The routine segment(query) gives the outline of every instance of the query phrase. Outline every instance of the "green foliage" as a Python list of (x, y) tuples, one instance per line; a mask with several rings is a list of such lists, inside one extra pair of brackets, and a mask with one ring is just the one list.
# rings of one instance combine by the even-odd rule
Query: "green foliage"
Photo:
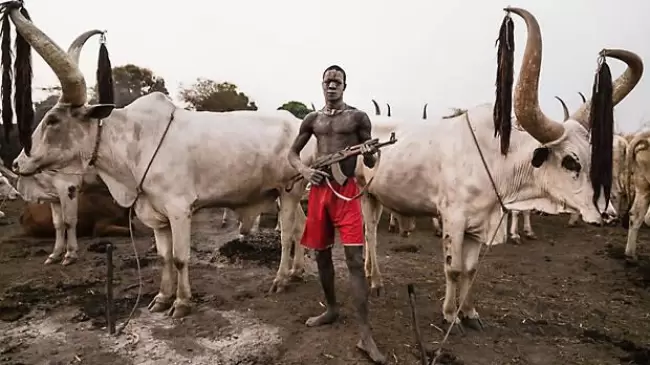
[[(164, 78), (156, 76), (150, 69), (137, 66), (133, 64), (129, 64), (112, 68), (115, 91), (115, 103), (118, 108), (124, 107), (140, 97), (156, 91), (169, 95), (169, 93), (166, 87)], [(92, 103), (97, 103), (96, 97), (97, 91), (95, 86), (93, 90), (93, 96), (90, 101)]]
[(249, 100), (248, 96), (242, 92), (239, 92), (236, 85), (228, 82), (218, 83), (212, 80), (199, 78), (191, 87), (180, 90), (180, 98), (189, 104), (191, 109), (198, 111), (204, 111), (223, 112), (239, 110), (256, 110), (258, 109), (254, 102)]
[(313, 110), (310, 109), (304, 104), (300, 102), (296, 101), (289, 101), (280, 106), (277, 110), (286, 110), (290, 112), (295, 116), (300, 119), (305, 119), (303, 118)]

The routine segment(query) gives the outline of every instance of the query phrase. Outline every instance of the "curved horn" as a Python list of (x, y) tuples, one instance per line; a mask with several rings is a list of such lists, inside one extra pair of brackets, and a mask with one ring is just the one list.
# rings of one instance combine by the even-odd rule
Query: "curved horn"
[(561, 103), (563, 110), (564, 119), (562, 120), (566, 121), (569, 117), (569, 111), (565, 103), (560, 97), (556, 96), (554, 97)]
[(582, 92), (578, 91), (578, 95), (579, 94), (581, 98), (583, 103), (586, 103), (586, 99), (585, 95)]
[(67, 53), (70, 58), (78, 65), (79, 64), (80, 54), (83, 47), (87, 40), (94, 35), (99, 34), (103, 34), (104, 32), (100, 30), (90, 30), (83, 33), (76, 38), (69, 47)]
[(389, 104), (387, 102), (387, 109), (388, 107), (387, 116), (390, 117), (391, 115), (391, 108)]
[[(634, 53), (626, 50), (618, 49), (603, 49), (599, 54), (602, 56), (615, 58), (627, 64), (627, 70), (613, 82), (612, 101), (614, 107), (628, 95), (638, 83), (643, 73), (644, 66), (641, 58)], [(570, 117), (581, 123), (585, 128), (589, 129), (589, 117), (591, 106), (591, 99), (589, 99)]]
[(315, 111), (316, 111), (316, 109), (313, 103), (311, 103), (312, 110)]
[(547, 117), (540, 108), (538, 96), (539, 80), (542, 57), (542, 39), (539, 24), (533, 15), (526, 10), (519, 8), (506, 8), (505, 10), (516, 14), (523, 18), (526, 24), (528, 33), (525, 50), (522, 60), (519, 78), (516, 87), (514, 95), (514, 112), (517, 119), (521, 126), (532, 136), (541, 143), (545, 143), (553, 141), (561, 137), (564, 132), (564, 126), (560, 123), (553, 120)]
[(379, 107), (377, 103), (373, 98), (372, 100), (373, 105), (374, 103), (375, 111), (375, 115), (381, 115), (381, 113)]
[(422, 118), (426, 120), (427, 118), (427, 109), (428, 103), (425, 103), (424, 108), (423, 106), (423, 111)]
[(50, 38), (32, 23), (23, 17), (18, 8), (10, 8), (9, 14), (17, 30), (33, 48), (46, 62), (57, 76), (61, 84), (62, 90), (59, 101), (63, 103), (68, 103), (74, 106), (80, 106), (85, 104), (87, 99), (87, 93), (85, 80), (76, 63)]

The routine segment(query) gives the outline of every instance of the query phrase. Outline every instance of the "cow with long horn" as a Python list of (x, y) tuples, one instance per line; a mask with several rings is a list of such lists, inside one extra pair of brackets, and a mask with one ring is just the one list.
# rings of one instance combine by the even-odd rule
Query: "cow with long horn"
[[(77, 226), (92, 227), (80, 233), (100, 235), (128, 235), (128, 225), (123, 223), (126, 210), (115, 207), (107, 190), (102, 189), (104, 185), (94, 170), (89, 169), (80, 174), (65, 168), (58, 171), (45, 171), (30, 176), (18, 177), (6, 169), (4, 173), (18, 183), (18, 188), (27, 202), (21, 216), (21, 223), (26, 234), (30, 235), (37, 231), (41, 235), (48, 236), (54, 232), (55, 241), (53, 251), (45, 260), (45, 265), (60, 262), (65, 266), (73, 263), (78, 259)], [(100, 49), (98, 61), (97, 77), (98, 99), (103, 102), (112, 102), (114, 97), (112, 73), (109, 55), (105, 43), (105, 31), (97, 30), (89, 30), (78, 36), (69, 46), (67, 55), (77, 65), (83, 47), (92, 36), (100, 35)], [(103, 212), (90, 211), (87, 207), (93, 207), (93, 205), (84, 203), (89, 199), (89, 194), (102, 201)], [(85, 207), (82, 216), (78, 215), (80, 204)], [(103, 193), (109, 199), (103, 199)]]
[[(604, 223), (608, 225), (613, 225), (617, 224), (618, 218), (618, 212), (620, 204), (620, 200), (625, 188), (623, 181), (623, 177), (625, 169), (625, 156), (628, 143), (626, 139), (619, 135), (614, 135), (613, 144), (613, 153), (612, 174), (613, 178), (612, 185), (612, 203), (606, 207), (605, 202), (605, 197), (601, 196), (598, 203), (599, 208), (604, 210), (603, 219)], [(531, 221), (531, 210), (521, 212), (515, 211), (511, 211), (511, 222), (509, 232), (509, 238), (516, 243), (521, 243), (521, 237), (518, 232), (518, 224), (519, 212), (524, 216), (523, 230), (526, 238), (533, 239), (537, 237), (532, 228)], [(580, 219), (580, 214), (576, 212), (570, 214), (568, 225), (570, 227), (575, 227)], [(569, 119), (570, 114), (565, 102), (557, 96), (554, 97), (562, 104), (565, 121)]]
[[(501, 225), (504, 210), (527, 210), (535, 208), (554, 214), (564, 208), (582, 213), (583, 221), (599, 225), (602, 221), (600, 212), (594, 203), (598, 197), (592, 184), (607, 185), (607, 171), (598, 170), (601, 176), (592, 175), (593, 158), (606, 165), (606, 158), (613, 145), (600, 142), (590, 147), (589, 131), (603, 130), (607, 119), (589, 112), (590, 101), (564, 123), (553, 120), (544, 114), (539, 105), (538, 91), (542, 54), (542, 39), (539, 25), (532, 13), (520, 8), (507, 8), (506, 23), (499, 40), (507, 52), (514, 52), (512, 26), (507, 24), (511, 12), (525, 19), (528, 33), (518, 81), (514, 93), (514, 111), (519, 128), (508, 129), (511, 118), (506, 107), (508, 95), (502, 95), (498, 112), (493, 105), (486, 104), (472, 107), (451, 123), (442, 119), (425, 123), (395, 123), (395, 133), (400, 142), (382, 153), (381, 162), (373, 172), (357, 163), (360, 182), (375, 176), (362, 201), (368, 251), (375, 249), (377, 224), (383, 206), (401, 214), (412, 216), (431, 216), (441, 213), (443, 228), (443, 262), (446, 281), (446, 292), (442, 310), (445, 320), (457, 324), (465, 322), (471, 326), (481, 323), (470, 293), (470, 285), (476, 272), (481, 244), (499, 244), (506, 239), (506, 227)], [(621, 101), (639, 81), (641, 61), (638, 57), (624, 57), (619, 53), (607, 54), (628, 63), (628, 71), (614, 82), (614, 105)], [(373, 288), (381, 288), (382, 284), (377, 262), (368, 262), (369, 254), (365, 265)], [(508, 92), (508, 75), (501, 75), (499, 91)], [(378, 123), (373, 121), (373, 135), (380, 139), (385, 138)], [(461, 321), (456, 316), (456, 293), (461, 299)], [(606, 86), (607, 78), (603, 76), (597, 84)], [(510, 55), (503, 58), (505, 72)], [(498, 144), (495, 138), (495, 129), (502, 139)], [(601, 103), (597, 112), (607, 114)]]
[[(120, 206), (133, 208), (140, 221), (154, 230), (157, 251), (164, 261), (159, 292), (149, 306), (152, 312), (166, 311), (174, 317), (183, 317), (191, 311), (191, 293), (189, 274), (191, 219), (194, 212), (208, 206), (227, 207), (257, 215), (261, 206), (271, 203), (279, 197), (281, 203), (280, 218), (282, 222), (281, 240), (282, 252), (279, 267), (270, 292), (285, 290), (291, 275), (298, 276), (304, 272), (304, 251), (300, 245), (295, 246), (293, 261), (290, 254), (293, 243), (299, 240), (305, 217), (298, 203), (307, 183), (299, 182), (289, 193), (283, 189), (297, 172), (286, 159), (293, 137), (298, 134), (300, 122), (290, 112), (283, 110), (269, 112), (241, 111), (222, 113), (189, 111), (176, 107), (166, 95), (156, 92), (140, 97), (124, 108), (117, 108), (112, 104), (87, 105), (86, 82), (76, 62), (53, 41), (20, 13), (18, 3), (11, 3), (7, 10), (18, 32), (45, 60), (59, 79), (62, 89), (60, 100), (44, 117), (31, 135), (32, 147), (31, 154), (21, 153), (11, 166), (17, 175), (30, 176), (40, 171), (69, 169), (69, 172), (82, 173), (91, 162)], [(315, 142), (302, 153), (306, 163), (311, 163)], [(175, 294), (173, 276), (178, 277)]]

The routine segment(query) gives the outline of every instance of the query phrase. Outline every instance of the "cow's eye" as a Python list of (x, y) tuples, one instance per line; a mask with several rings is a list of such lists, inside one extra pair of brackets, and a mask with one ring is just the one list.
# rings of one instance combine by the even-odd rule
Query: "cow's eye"
[(570, 171), (578, 173), (581, 171), (581, 166), (579, 162), (573, 156), (569, 155), (568, 155), (563, 158), (561, 163), (562, 167)]

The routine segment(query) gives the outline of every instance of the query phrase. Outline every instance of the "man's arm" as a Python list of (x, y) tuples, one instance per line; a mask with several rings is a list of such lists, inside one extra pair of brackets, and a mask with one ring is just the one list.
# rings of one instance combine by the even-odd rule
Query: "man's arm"
[[(358, 118), (358, 134), (360, 143), (363, 143), (371, 139), (371, 122), (368, 116), (365, 112), (360, 112)], [(364, 163), (368, 168), (372, 168), (375, 166), (376, 160), (373, 155), (364, 155)]]
[(306, 115), (302, 122), (300, 126), (298, 135), (295, 139), (289, 151), (288, 158), (289, 162), (297, 171), (301, 172), (307, 167), (302, 162), (300, 158), (300, 153), (304, 147), (305, 147), (313, 133), (313, 127), (312, 129), (313, 121), (316, 119), (317, 113), (313, 112)]

